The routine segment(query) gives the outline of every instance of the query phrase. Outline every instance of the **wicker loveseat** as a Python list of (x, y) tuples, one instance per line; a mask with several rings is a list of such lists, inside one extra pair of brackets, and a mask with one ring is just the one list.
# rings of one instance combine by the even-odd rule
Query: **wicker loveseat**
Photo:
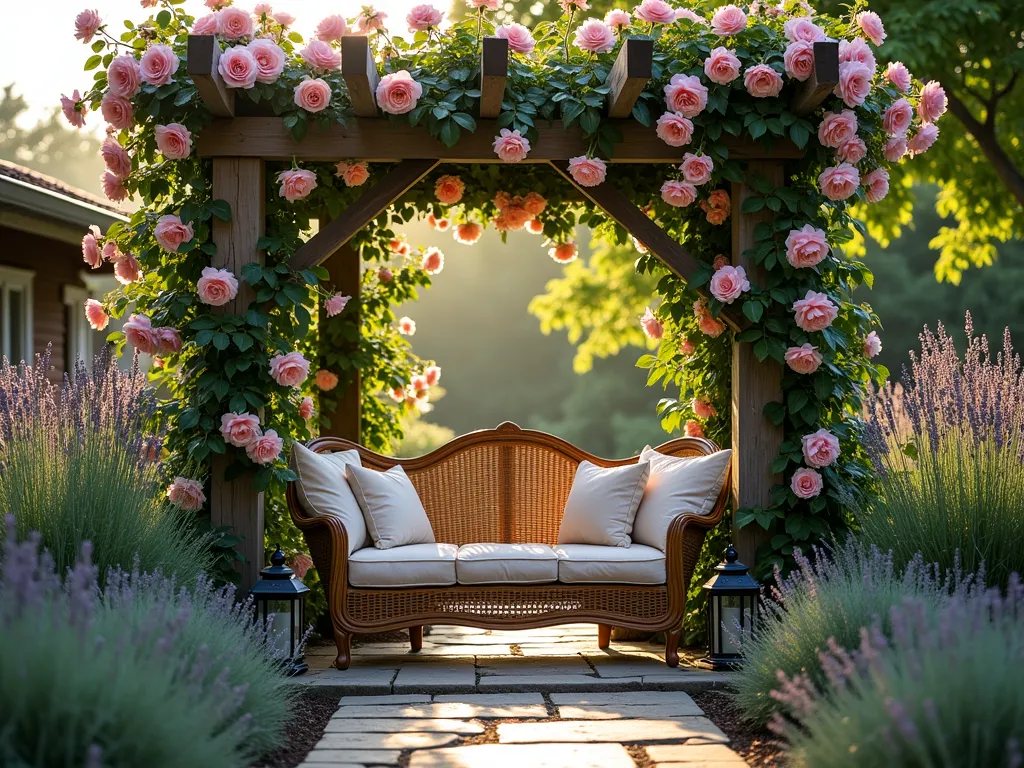
[[(706, 532), (721, 520), (729, 493), (728, 479), (708, 515), (681, 514), (673, 518), (667, 533), (660, 583), (606, 583), (466, 584), (381, 588), (353, 586), (353, 561), (359, 553), (374, 554), (372, 547), (349, 555), (348, 536), (342, 521), (331, 515), (310, 515), (300, 503), (295, 482), (289, 484), (287, 496), (292, 519), (303, 532), (316, 567), (325, 586), (338, 654), (335, 664), (340, 670), (349, 667), (351, 635), (409, 628), (413, 652), (422, 648), (422, 626), (433, 624), (461, 625), (486, 628), (524, 629), (577, 622), (597, 622), (600, 648), (609, 646), (611, 626), (666, 632), (666, 664), (677, 667), (680, 626), (685, 612), (687, 591)], [(400, 463), (416, 488), (440, 546), (496, 543), (556, 546), (561, 516), (578, 465), (583, 459), (606, 468), (634, 463), (639, 459), (606, 460), (591, 455), (554, 436), (505, 423), (495, 429), (475, 432), (460, 437), (427, 455), (412, 459), (385, 457), (349, 441), (328, 436), (311, 441), (307, 447), (317, 453), (357, 449), (364, 467), (384, 471)], [(680, 457), (708, 455), (719, 449), (709, 440), (679, 437), (656, 448), (659, 453)]]

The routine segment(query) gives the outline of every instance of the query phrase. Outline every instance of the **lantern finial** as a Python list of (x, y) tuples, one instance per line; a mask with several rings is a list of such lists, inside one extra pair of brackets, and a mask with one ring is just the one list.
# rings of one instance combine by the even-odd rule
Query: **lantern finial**
[(279, 567), (284, 565), (286, 561), (286, 558), (279, 544), (275, 544), (275, 552), (272, 554), (270, 559), (271, 565)]
[(738, 558), (738, 554), (733, 544), (730, 542), (725, 553), (725, 558), (728, 563), (733, 563), (737, 562)]

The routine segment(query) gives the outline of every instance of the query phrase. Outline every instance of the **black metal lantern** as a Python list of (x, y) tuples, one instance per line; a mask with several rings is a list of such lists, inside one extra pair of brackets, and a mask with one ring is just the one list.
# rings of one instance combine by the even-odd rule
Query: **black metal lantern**
[(278, 545), (270, 559), (272, 564), (261, 571), (261, 578), (252, 589), (250, 593), (254, 599), (255, 620), (266, 625), (269, 616), (273, 615), (271, 642), (281, 650), (287, 676), (294, 676), (303, 673), (309, 669), (300, 650), (306, 623), (304, 603), (309, 590), (285, 563), (286, 557)]
[(755, 632), (760, 586), (748, 573), (748, 568), (738, 561), (738, 554), (731, 543), (725, 552), (725, 561), (715, 567), (716, 574), (704, 585), (708, 599), (708, 631), (709, 655), (699, 663), (713, 669), (731, 669), (738, 665), (742, 658), (741, 645), (744, 638)]

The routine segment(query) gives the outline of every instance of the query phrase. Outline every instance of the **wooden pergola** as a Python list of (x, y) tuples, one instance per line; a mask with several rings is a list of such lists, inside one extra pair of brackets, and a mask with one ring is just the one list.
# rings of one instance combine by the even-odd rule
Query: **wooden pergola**
[[(367, 37), (349, 36), (342, 39), (342, 70), (356, 118), (324, 131), (312, 130), (297, 143), (279, 118), (260, 113), (257, 104), (237, 99), (218, 76), (219, 46), (214, 36), (189, 36), (187, 69), (205, 103), (217, 119), (198, 135), (197, 152), (213, 161), (213, 197), (231, 204), (231, 221), (213, 220), (214, 266), (240, 274), (244, 264), (264, 259), (256, 244), (264, 232), (266, 160), (326, 161), (357, 160), (394, 163), (390, 170), (331, 222), (322, 217), (319, 232), (289, 257), (295, 270), (323, 264), (340, 290), (355, 296), (359, 291), (360, 254), (346, 245), (351, 237), (442, 163), (499, 163), (491, 147), (505, 89), (509, 53), (506, 39), (485, 38), (482, 45), (479, 126), (450, 149), (431, 137), (424, 128), (390, 122), (378, 112), (374, 94), (379, 75)], [(781, 399), (782, 366), (773, 360), (758, 362), (749, 343), (734, 343), (732, 361), (733, 508), (768, 505), (771, 486), (779, 480), (770, 467), (782, 441), (782, 430), (763, 415), (764, 404)], [(688, 279), (702, 264), (609, 181), (591, 188), (578, 186), (567, 172), (568, 158), (585, 154), (589, 143), (578, 127), (566, 129), (558, 122), (540, 126), (526, 163), (546, 163), (578, 189), (579, 193), (635, 236), (676, 275)], [(627, 118), (652, 74), (653, 41), (631, 38), (624, 42), (609, 76), (608, 116), (620, 119), (621, 139), (611, 163), (677, 164), (682, 150), (665, 145), (654, 130)], [(212, 513), (214, 525), (228, 525), (244, 537), (243, 587), (252, 586), (263, 563), (263, 499), (247, 477), (224, 480), (227, 457), (214, 455), (212, 471)], [(786, 161), (802, 157), (803, 152), (787, 140), (777, 139), (769, 151), (756, 142), (725, 138), (731, 158), (745, 161), (747, 172), (761, 175), (775, 186), (784, 185)], [(809, 115), (838, 83), (838, 43), (815, 43), (815, 74), (792, 90), (790, 107), (797, 115)], [(757, 284), (764, 272), (741, 255), (753, 246), (755, 225), (773, 218), (771, 210), (742, 214), (742, 203), (751, 194), (745, 183), (732, 183), (732, 257)], [(359, 379), (344, 393), (330, 433), (359, 441)], [(762, 533), (748, 526), (733, 536), (741, 557), (751, 564)], [(243, 287), (223, 312), (243, 314), (255, 296)], [(721, 317), (734, 331), (747, 325), (738, 306), (726, 306)]]

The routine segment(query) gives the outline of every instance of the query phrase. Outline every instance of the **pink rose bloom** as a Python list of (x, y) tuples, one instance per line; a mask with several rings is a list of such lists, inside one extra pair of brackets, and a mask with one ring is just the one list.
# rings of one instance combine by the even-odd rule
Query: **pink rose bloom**
[(406, 114), (416, 107), (418, 100), (422, 95), (422, 86), (405, 70), (401, 70), (395, 73), (383, 76), (376, 89), (376, 99), (379, 107), (385, 112), (392, 114)]
[(268, 430), (265, 434), (256, 438), (246, 446), (246, 454), (255, 464), (266, 465), (275, 462), (280, 456), (283, 446), (283, 439), (279, 438), (275, 430)]
[(836, 95), (840, 96), (845, 104), (849, 107), (862, 106), (870, 92), (873, 71), (868, 65), (856, 62), (840, 64), (840, 78), (835, 90)]
[(599, 158), (589, 158), (585, 156), (579, 156), (570, 159), (568, 169), (570, 174), (575, 181), (582, 186), (589, 187), (597, 186), (605, 180), (607, 171), (607, 164)]
[(441, 368), (435, 364), (427, 367), (424, 371), (424, 376), (428, 386), (434, 386), (439, 382), (441, 374)]
[(108, 93), (101, 100), (100, 110), (103, 117), (112, 127), (118, 130), (125, 130), (131, 128), (133, 123), (133, 110), (130, 101), (126, 98)]
[(415, 334), (416, 330), (416, 323), (411, 318), (404, 316), (398, 320), (398, 324), (399, 332), (403, 335), (411, 336)]
[(688, 118), (693, 118), (703, 111), (707, 103), (707, 89), (700, 81), (699, 77), (681, 74), (675, 74), (664, 88), (666, 103), (670, 111), (679, 113)]
[(683, 173), (685, 181), (695, 185), (701, 185), (705, 183), (710, 179), (714, 166), (713, 160), (709, 156), (686, 153), (680, 168)]
[(548, 253), (550, 258), (559, 263), (564, 264), (570, 263), (576, 259), (578, 254), (577, 247), (574, 242), (570, 242), (558, 244), (549, 249)]
[(676, 18), (676, 12), (668, 3), (663, 0), (643, 0), (634, 10), (635, 16), (643, 21), (654, 24), (671, 24), (675, 22)]
[(272, 39), (260, 38), (251, 42), (247, 47), (256, 65), (256, 81), (261, 83), (272, 84), (276, 82), (283, 71), (285, 63), (285, 53)]
[(194, 236), (192, 224), (184, 224), (177, 215), (164, 215), (158, 221), (154, 230), (154, 237), (161, 248), (172, 253), (177, 251), (181, 244), (190, 241)]
[(171, 504), (186, 511), (198, 511), (202, 509), (206, 499), (201, 482), (183, 477), (176, 477), (167, 490), (167, 497)]
[(608, 11), (604, 19), (605, 24), (619, 32), (624, 29), (629, 27), (631, 22), (630, 14), (626, 11), (621, 9), (613, 9)]
[(703, 26), (709, 26), (709, 22), (704, 17), (699, 15), (691, 10), (686, 8), (678, 8), (676, 11), (676, 21), (686, 20)]
[(194, 35), (213, 35), (217, 33), (218, 21), (216, 12), (202, 16), (196, 19), (190, 33)]
[(886, 35), (883, 24), (878, 14), (872, 11), (865, 11), (857, 14), (855, 21), (867, 38), (876, 46), (881, 46), (886, 38)]
[(715, 298), (723, 303), (730, 304), (743, 293), (750, 290), (750, 284), (746, 276), (744, 268), (727, 265), (716, 271), (710, 281), (710, 291)]
[(718, 84), (728, 84), (739, 76), (741, 63), (737, 56), (727, 48), (720, 46), (713, 49), (704, 63), (704, 72), (710, 80)]
[(153, 355), (157, 345), (156, 336), (149, 317), (143, 314), (132, 314), (122, 328), (125, 334), (127, 342), (141, 353)]
[(500, 6), (500, 0), (467, 0), (467, 4), (470, 8), (477, 9), (497, 10)]
[(924, 153), (933, 145), (939, 134), (939, 128), (933, 123), (927, 123), (922, 125), (914, 136), (910, 138), (907, 146), (910, 154), (914, 156)]
[(381, 267), (378, 271), (378, 279), (382, 284), (386, 284), (391, 282), (393, 278), (393, 274), (391, 270), (386, 267)]
[(756, 98), (766, 98), (778, 96), (783, 86), (783, 81), (780, 75), (771, 67), (765, 64), (761, 64), (747, 68), (744, 74), (744, 85), (747, 91)]
[(272, 15), (273, 20), (284, 28), (291, 26), (296, 21), (296, 17), (286, 12), (277, 12)]
[(182, 348), (182, 341), (176, 328), (170, 327), (153, 328), (156, 342), (156, 353), (163, 355), (175, 354), (180, 352)]
[(314, 379), (315, 384), (321, 391), (330, 391), (337, 387), (339, 380), (337, 375), (327, 370), (321, 369), (316, 372)]
[(838, 458), (840, 453), (839, 440), (832, 434), (823, 428), (815, 432), (802, 437), (802, 446), (805, 462), (812, 467), (820, 468), (834, 464)]
[(87, 9), (78, 13), (75, 19), (75, 33), (74, 37), (86, 44), (91, 42), (95, 34), (102, 25), (102, 21), (97, 11)]
[(178, 123), (173, 123), (165, 125), (156, 125), (155, 130), (155, 137), (157, 146), (161, 153), (168, 159), (177, 160), (186, 158), (191, 154), (192, 142), (191, 133), (185, 126)]
[(493, 148), (497, 156), (504, 162), (519, 162), (527, 157), (531, 147), (528, 139), (522, 136), (518, 130), (512, 131), (504, 127), (493, 141)]
[(109, 65), (107, 71), (108, 86), (109, 92), (115, 96), (129, 99), (137, 93), (141, 85), (142, 76), (139, 62), (132, 55), (124, 54), (114, 58)]
[(866, 358), (875, 358), (882, 350), (882, 345), (880, 339), (875, 331), (871, 331), (865, 338), (863, 346), (863, 352)]
[(98, 239), (101, 235), (99, 227), (95, 225), (91, 225), (87, 234), (83, 237), (82, 244), (83, 261), (88, 264), (91, 268), (95, 269), (100, 267), (103, 260), (98, 243)]
[(697, 192), (695, 187), (691, 183), (684, 181), (672, 180), (668, 180), (661, 186), (661, 196), (664, 201), (670, 205), (676, 207), (684, 207), (690, 205), (695, 200)]
[(368, 164), (364, 161), (353, 162), (341, 161), (336, 164), (336, 176), (341, 177), (347, 187), (360, 186), (368, 179), (369, 175)]
[(335, 13), (325, 18), (317, 25), (315, 33), (316, 38), (325, 42), (333, 42), (340, 41), (342, 37), (348, 32), (348, 27), (344, 17)]
[(118, 202), (125, 200), (128, 196), (128, 192), (120, 179), (108, 170), (101, 176), (101, 182), (104, 193), (111, 201)]
[(875, 74), (877, 67), (875, 56), (869, 45), (862, 38), (855, 38), (852, 40), (841, 40), (839, 44), (839, 57), (840, 65), (847, 63), (859, 63), (864, 64), (869, 68), (871, 78)]
[[(169, 82), (179, 67), (179, 58), (169, 46), (158, 44), (150, 47), (143, 55), (139, 64), (139, 70), (142, 80), (151, 85), (160, 86)], [(118, 95), (127, 95), (120, 92)]]
[(108, 261), (113, 264), (124, 258), (124, 254), (122, 254), (115, 242), (111, 240), (106, 242), (103, 247), (102, 254), (102, 259)]
[(598, 19), (588, 19), (576, 29), (574, 45), (584, 51), (596, 54), (606, 53), (612, 50), (616, 43), (616, 37), (614, 31), (602, 21)]
[(685, 423), (684, 432), (687, 437), (698, 438), (703, 438), (705, 435), (702, 427), (699, 422), (693, 420), (689, 420)]
[(131, 159), (129, 155), (113, 136), (108, 136), (104, 141), (101, 148), (101, 154), (106, 168), (118, 178), (122, 179), (128, 176), (131, 171)]
[(747, 25), (747, 16), (739, 7), (730, 4), (717, 9), (712, 17), (711, 24), (711, 28), (714, 33), (719, 36), (730, 36), (735, 35), (744, 30)]
[(883, 168), (878, 168), (863, 176), (863, 184), (865, 188), (866, 198), (869, 203), (879, 202), (889, 193), (889, 174), (887, 170)]
[(508, 23), (497, 27), (495, 31), (495, 36), (499, 38), (507, 39), (510, 51), (522, 54), (528, 54), (532, 52), (535, 46), (535, 41), (529, 29), (521, 24), (515, 23)]
[(458, 175), (443, 175), (437, 179), (434, 190), (437, 200), (444, 205), (453, 205), (457, 203), (462, 199), (465, 189), (465, 184)]
[(691, 339), (684, 337), (680, 343), (679, 350), (683, 355), (688, 356), (692, 354), (697, 348)]
[(85, 301), (85, 315), (91, 328), (96, 331), (103, 331), (107, 326), (110, 318), (104, 310), (103, 306), (99, 301), (90, 298)]
[(918, 114), (923, 123), (934, 123), (944, 114), (947, 108), (947, 99), (944, 89), (937, 81), (930, 81), (921, 88)]
[(908, 147), (908, 143), (905, 136), (897, 136), (895, 137), (890, 137), (884, 147), (883, 152), (884, 157), (890, 162), (897, 162), (906, 154)]
[[(453, 234), (454, 239), (461, 244), (470, 245), (474, 244), (480, 239), (483, 229), (481, 225), (474, 222), (467, 222), (458, 225)], [(538, 222), (530, 222), (533, 224)]]
[(427, 249), (422, 258), (421, 267), (427, 274), (436, 275), (442, 271), (444, 263), (444, 255), (437, 247), (432, 247)]
[(413, 7), (407, 15), (406, 19), (410, 32), (421, 31), (425, 31), (438, 26), (441, 22), (444, 14), (439, 10), (428, 4), (422, 4)]
[(218, 28), (218, 33), (227, 40), (236, 40), (240, 38), (252, 36), (254, 31), (252, 18), (249, 13), (239, 7), (227, 7), (217, 12)]
[(646, 307), (644, 315), (640, 319), (640, 325), (645, 335), (649, 338), (656, 341), (662, 338), (664, 331), (663, 325), (653, 313), (650, 307)]
[(332, 317), (336, 316), (342, 312), (350, 301), (352, 297), (340, 293), (336, 293), (325, 302), (325, 306), (328, 317)]
[(717, 412), (713, 405), (706, 399), (702, 398), (694, 398), (692, 401), (691, 406), (694, 412), (699, 418), (708, 419), (716, 415)]
[(838, 315), (838, 310), (826, 294), (809, 290), (803, 299), (797, 300), (793, 306), (797, 326), (802, 330), (809, 332), (817, 332), (829, 327)]
[(341, 53), (325, 41), (314, 39), (298, 53), (311, 69), (318, 72), (326, 72), (338, 69), (341, 65)]
[(902, 62), (890, 62), (887, 66), (885, 73), (885, 77), (889, 82), (901, 91), (905, 93), (910, 89), (912, 80), (910, 72)]
[(679, 147), (689, 144), (693, 133), (693, 124), (690, 120), (679, 113), (667, 112), (657, 119), (656, 135), (670, 146)]
[(791, 42), (805, 42), (812, 43), (825, 41), (827, 37), (822, 29), (812, 22), (810, 17), (804, 16), (789, 19), (784, 24), (784, 30), (786, 38)]
[(314, 414), (315, 412), (314, 404), (312, 398), (307, 396), (303, 398), (298, 407), (298, 412), (301, 418), (308, 421)]
[(904, 98), (900, 98), (891, 105), (885, 112), (883, 116), (883, 127), (890, 136), (896, 136), (905, 134), (909, 128), (913, 117), (913, 110), (909, 101)]
[(815, 373), (822, 361), (822, 355), (818, 352), (816, 347), (808, 343), (798, 346), (789, 347), (785, 353), (785, 360), (788, 366), (794, 371), (799, 374), (807, 375)]
[(123, 285), (128, 285), (141, 279), (141, 271), (139, 263), (131, 254), (127, 254), (114, 262), (114, 267), (115, 279)]
[(867, 148), (863, 140), (858, 137), (855, 137), (848, 142), (844, 144), (837, 149), (837, 156), (840, 161), (853, 164), (859, 163), (867, 154)]
[(808, 499), (813, 498), (819, 495), (823, 487), (823, 481), (820, 474), (816, 471), (812, 469), (801, 467), (795, 471), (791, 479), (791, 489), (796, 496), (801, 499)]
[(787, 261), (795, 268), (807, 268), (815, 266), (821, 262), (829, 253), (829, 247), (826, 241), (826, 233), (810, 224), (806, 224), (800, 229), (791, 230), (785, 241)]
[(201, 276), (197, 283), (197, 292), (202, 303), (213, 306), (222, 306), (234, 299), (237, 295), (239, 286), (237, 278), (229, 270), (206, 267), (202, 271)]
[(317, 177), (313, 171), (302, 169), (293, 169), (279, 173), (277, 179), (280, 184), (279, 195), (290, 202), (305, 199), (317, 185)]
[(311, 113), (316, 113), (321, 111), (329, 105), (331, 98), (331, 90), (329, 84), (324, 80), (318, 78), (302, 80), (294, 89), (294, 103), (301, 108)]
[(388, 13), (377, 11), (371, 7), (364, 7), (363, 12), (356, 18), (355, 30), (356, 34), (365, 35), (372, 31), (384, 29), (386, 20)]
[(70, 98), (64, 95), (61, 96), (61, 108), (65, 117), (73, 127), (79, 128), (85, 126), (85, 117), (87, 109), (77, 88)]
[(728, 257), (724, 254), (718, 254), (714, 259), (712, 265), (714, 270), (718, 270), (730, 264)]
[(281, 386), (299, 388), (308, 375), (310, 364), (299, 352), (295, 351), (284, 355), (278, 355), (270, 359), (270, 370), (272, 378)]
[(784, 53), (784, 65), (787, 75), (798, 81), (806, 81), (814, 71), (814, 63), (813, 42), (798, 40), (789, 44)]
[(841, 163), (840, 165), (826, 168), (820, 175), (818, 181), (821, 192), (831, 200), (836, 201), (845, 200), (854, 194), (860, 183), (860, 177), (857, 168), (847, 163)]

